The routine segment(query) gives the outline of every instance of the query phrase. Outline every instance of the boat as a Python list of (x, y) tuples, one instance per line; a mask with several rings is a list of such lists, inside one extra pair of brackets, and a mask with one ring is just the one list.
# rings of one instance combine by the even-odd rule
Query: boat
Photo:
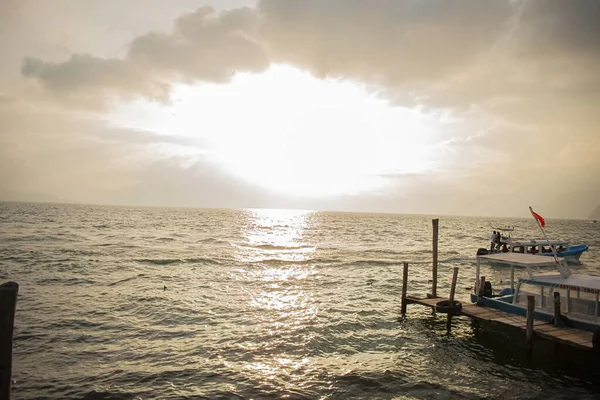
[(567, 241), (563, 240), (548, 240), (544, 239), (522, 240), (514, 240), (510, 239), (508, 246), (509, 251), (521, 253), (534, 254), (538, 254), (542, 256), (553, 256), (553, 251), (556, 251), (557, 256), (572, 264), (579, 264), (581, 255), (590, 248), (586, 244), (572, 245)]
[[(512, 314), (525, 316), (527, 312), (527, 296), (532, 294), (535, 298), (534, 319), (552, 323), (554, 316), (554, 292), (559, 293), (560, 299), (562, 322), (573, 328), (594, 332), (600, 347), (600, 305), (599, 301), (600, 285), (600, 276), (582, 275), (571, 274), (564, 259), (549, 258), (539, 255), (510, 252), (477, 256), (476, 279), (475, 292), (471, 294), (471, 301), (485, 307), (497, 309)], [(484, 290), (480, 292), (480, 266), (481, 262), (510, 265), (511, 269), (510, 287), (503, 288), (496, 296), (489, 281), (484, 283)], [(532, 268), (558, 266), (559, 273), (544, 274), (534, 275)], [(527, 271), (527, 277), (519, 278), (515, 283), (514, 276), (515, 267), (525, 267)]]
[(586, 244), (574, 245), (570, 245), (570, 242), (565, 240), (553, 240), (541, 239), (519, 240), (513, 239), (510, 234), (505, 234), (507, 228), (494, 228), (501, 233), (499, 242), (493, 251), (485, 248), (478, 249), (477, 256), (505, 252), (510, 252), (526, 254), (538, 254), (542, 256), (552, 256), (555, 251), (557, 256), (562, 258), (567, 262), (573, 264), (579, 264), (581, 255), (590, 248)]

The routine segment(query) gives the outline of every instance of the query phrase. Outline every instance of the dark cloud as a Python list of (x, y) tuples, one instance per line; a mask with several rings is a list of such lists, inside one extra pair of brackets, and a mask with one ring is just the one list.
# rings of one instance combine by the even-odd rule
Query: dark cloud
[(597, 58), (600, 54), (600, 2), (596, 0), (582, 0), (571, 2), (556, 0), (523, 1), (523, 7), (519, 19), (519, 51), (525, 56), (533, 54), (537, 57), (545, 55), (552, 58), (557, 54), (566, 54), (579, 57), (588, 55)]
[(342, 76), (374, 81), (384, 85), (399, 85), (416, 80), (438, 79), (460, 71), (484, 50), (490, 47), (504, 32), (513, 10), (509, 3), (504, 1), (484, 2), (474, 0), (460, 1), (380, 1), (376, 2), (335, 0), (324, 2), (316, 0), (302, 1), (291, 1), (263, 0), (260, 4), (260, 11), (265, 20), (263, 31), (275, 58), (308, 68), (320, 76)]

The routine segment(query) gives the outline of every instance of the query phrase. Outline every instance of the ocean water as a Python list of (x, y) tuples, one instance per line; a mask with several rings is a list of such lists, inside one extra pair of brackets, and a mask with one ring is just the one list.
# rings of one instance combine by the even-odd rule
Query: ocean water
[[(411, 305), (405, 318), (400, 317), (402, 261), (410, 262), (408, 287), (411, 294), (424, 295), (431, 289), (432, 216), (317, 212), (278, 210), (236, 210), (149, 208), (52, 204), (0, 203), (0, 278), (20, 283), (16, 318), (13, 367), (13, 396), (17, 399), (407, 399), (436, 398), (600, 398), (600, 363), (596, 355), (541, 340), (536, 341), (532, 358), (525, 356), (523, 331), (459, 317), (454, 319), (451, 334), (445, 332), (445, 315), (436, 315), (421, 306)], [(488, 246), (492, 226), (516, 226), (516, 237), (540, 237), (533, 219), (496, 219), (440, 216), (439, 295), (447, 295), (453, 266), (460, 267), (457, 297), (466, 302), (475, 276), (474, 254), (478, 248)], [(571, 220), (547, 220), (549, 235), (591, 245), (576, 272), (600, 275), (600, 224)], [(483, 266), (485, 276), (497, 287), (510, 276), (504, 267)]]

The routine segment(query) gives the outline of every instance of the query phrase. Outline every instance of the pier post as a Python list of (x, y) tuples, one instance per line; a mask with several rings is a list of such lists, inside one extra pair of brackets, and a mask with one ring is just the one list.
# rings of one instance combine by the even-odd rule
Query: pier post
[[(457, 280), (458, 273), (459, 269), (458, 267), (454, 267), (450, 293), (449, 302), (451, 306), (453, 305)], [(452, 311), (447, 314), (447, 332), (449, 333), (451, 330)]]
[(433, 233), (433, 267), (432, 288), (431, 297), (436, 299), (437, 295), (437, 281), (438, 273), (437, 275), (438, 263), (438, 239), (439, 223), (439, 219), (432, 219)]
[(560, 297), (560, 293), (556, 291), (555, 291), (553, 295), (554, 295), (554, 326), (558, 327), (559, 325), (560, 327), (561, 319), (561, 310)]
[(480, 279), (479, 286), (479, 290), (477, 294), (478, 298), (477, 301), (477, 305), (483, 305), (483, 300), (482, 300), (485, 288), (485, 276), (481, 276)]
[(531, 295), (527, 295), (527, 305), (526, 340), (526, 347), (529, 352), (532, 350), (533, 342), (533, 335), (534, 331), (533, 326), (534, 319), (533, 318), (535, 306), (535, 296)]
[(10, 400), (11, 383), (12, 361), (12, 348), (15, 312), (18, 289), (18, 284), (14, 282), (8, 282), (0, 285), (0, 400)]
[(404, 315), (406, 314), (407, 306), (407, 291), (408, 269), (408, 262), (404, 262), (403, 269), (402, 291), (401, 313)]

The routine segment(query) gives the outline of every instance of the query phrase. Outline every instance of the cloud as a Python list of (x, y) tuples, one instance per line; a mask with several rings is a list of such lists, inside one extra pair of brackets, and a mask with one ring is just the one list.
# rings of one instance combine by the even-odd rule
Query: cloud
[(410, 82), (437, 79), (451, 75), (461, 70), (482, 52), (493, 44), (506, 28), (513, 9), (508, 2), (452, 1), (387, 1), (373, 2), (336, 0), (323, 2), (317, 0), (284, 2), (273, 0), (265, 0), (260, 3), (260, 11), (265, 21), (263, 30), (275, 58), (303, 66), (310, 69), (320, 76), (342, 76), (373, 81), (386, 86), (392, 85), (397, 86)]
[[(380, 94), (398, 104), (409, 105), (444, 120), (444, 112), (452, 117), (439, 132), (439, 143), (428, 150), (445, 154), (448, 163), (434, 172), (443, 183), (428, 176), (387, 176), (398, 183), (397, 190), (380, 197), (330, 200), (360, 208), (379, 203), (385, 210), (392, 210), (398, 196), (407, 196), (409, 183), (416, 187), (412, 201), (426, 207), (452, 213), (469, 203), (478, 213), (499, 212), (502, 208), (528, 200), (549, 204), (556, 215), (576, 215), (577, 209), (597, 206), (600, 166), (595, 160), (600, 144), (596, 138), (600, 119), (597, 107), (600, 102), (600, 6), (597, 0), (570, 2), (555, 0), (511, 0), (487, 2), (476, 0), (384, 0), (378, 1), (314, 0), (290, 1), (262, 0), (255, 9), (239, 8), (218, 13), (206, 6), (176, 19), (170, 32), (151, 31), (126, 41), (123, 57), (107, 57), (79, 52), (60, 62), (48, 60), (46, 55), (33, 54), (24, 59), (21, 74), (44, 89), (49, 104), (55, 100), (72, 108), (105, 107), (115, 100), (144, 98), (168, 104), (173, 83), (226, 82), (238, 72), (262, 72), (272, 63), (290, 64), (312, 72), (316, 77), (332, 77), (372, 84)], [(146, 160), (136, 173), (122, 172), (132, 187), (143, 174), (147, 191), (153, 175), (160, 177), (159, 168), (170, 170), (162, 181), (178, 182), (176, 171), (186, 176), (173, 192), (185, 199), (184, 186), (210, 173), (227, 187), (241, 187), (215, 170), (204, 173), (204, 164), (184, 162), (190, 169), (180, 169), (181, 158)], [(577, 205), (553, 203), (544, 198), (562, 191), (582, 193)], [(121, 145), (128, 150), (153, 144), (156, 138), (129, 131), (130, 141)], [(100, 164), (112, 157), (100, 147), (89, 149)], [(206, 186), (227, 197), (248, 191), (255, 200), (253, 189), (219, 192), (214, 183)], [(60, 140), (69, 145), (67, 134), (80, 138), (75, 126), (66, 128)], [(121, 136), (118, 131), (103, 127), (103, 141)], [(38, 165), (17, 173), (21, 178), (44, 168)], [(203, 146), (176, 140), (171, 146)], [(8, 153), (1, 162), (12, 159), (17, 166), (16, 156)], [(5, 173), (0, 177), (16, 182), (17, 178)], [(45, 126), (53, 126), (54, 119), (44, 119)]]
[(600, 60), (600, 28), (597, 1), (582, 1), (572, 5), (557, 1), (507, 1), (483, 2), (475, 0), (396, 1), (388, 0), (376, 2), (333, 0), (325, 2), (316, 0), (296, 1), (262, 0), (257, 9), (239, 8), (216, 13), (210, 6), (202, 7), (175, 20), (172, 33), (152, 32), (133, 39), (124, 58), (104, 58), (75, 53), (68, 61), (53, 63), (30, 57), (25, 59), (22, 70), (24, 76), (38, 80), (49, 91), (62, 98), (77, 97), (91, 98), (140, 97), (167, 102), (172, 82), (227, 82), (238, 71), (262, 72), (270, 63), (285, 62), (310, 70), (317, 76), (343, 77), (379, 85), (388, 96), (399, 101), (436, 107), (468, 107), (473, 104), (502, 102), (504, 108), (522, 109), (522, 101), (530, 101), (533, 93), (539, 93), (536, 99), (552, 98), (558, 94), (572, 97), (586, 94), (596, 100), (600, 83), (600, 74), (595, 67)]
[(108, 101), (120, 98), (128, 99), (142, 97), (161, 102), (168, 102), (171, 85), (174, 81), (190, 82), (202, 81), (211, 82), (226, 82), (237, 72), (261, 72), (269, 65), (262, 45), (250, 36), (257, 24), (257, 15), (253, 10), (246, 8), (224, 11), (217, 15), (211, 7), (205, 6), (192, 13), (186, 14), (175, 21), (173, 34), (153, 32), (137, 37), (129, 44), (126, 56), (122, 59), (97, 57), (86, 54), (73, 54), (69, 60), (62, 62), (48, 62), (32, 57), (25, 58), (21, 72), (26, 77), (36, 79), (43, 87), (63, 101), (91, 107), (104, 105)]

